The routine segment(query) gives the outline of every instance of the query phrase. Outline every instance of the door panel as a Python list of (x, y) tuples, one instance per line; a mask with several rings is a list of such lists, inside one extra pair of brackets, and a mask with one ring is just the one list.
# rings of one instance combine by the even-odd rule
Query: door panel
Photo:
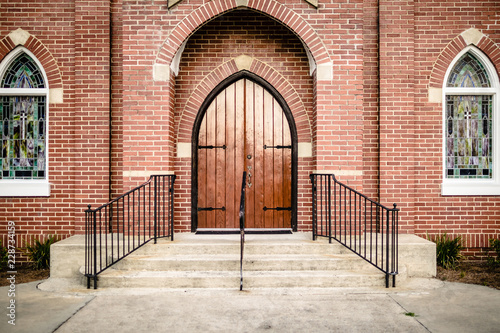
[(210, 104), (202, 121), (198, 138), (198, 228), (236, 228), (240, 225), (238, 217), (241, 186), (241, 176), (244, 169), (249, 174), (246, 192), (246, 225), (250, 228), (291, 228), (291, 195), (292, 161), (291, 138), (288, 122), (280, 105), (270, 93), (261, 86), (247, 79), (241, 79), (224, 89)]

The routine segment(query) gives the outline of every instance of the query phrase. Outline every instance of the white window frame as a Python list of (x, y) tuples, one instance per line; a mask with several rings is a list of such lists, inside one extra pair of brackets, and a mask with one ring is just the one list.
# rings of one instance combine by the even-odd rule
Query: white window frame
[(21, 53), (25, 53), (33, 59), (42, 73), (45, 85), (45, 88), (0, 88), (0, 96), (45, 96), (46, 105), (46, 115), (45, 124), (46, 128), (45, 135), (45, 179), (8, 179), (6, 180), (0, 179), (0, 197), (50, 197), (49, 168), (49, 90), (47, 77), (42, 65), (36, 57), (30, 51), (23, 47), (17, 47), (4, 58), (0, 65), (0, 80), (4, 76), (6, 71), (9, 66)]
[[(442, 128), (443, 134), (442, 145), (443, 153), (442, 174), (443, 180), (441, 188), (443, 196), (464, 195), (476, 196), (483, 195), (500, 195), (500, 131), (499, 127), (500, 123), (499, 95), (499, 79), (497, 73), (490, 60), (479, 50), (476, 47), (468, 46), (457, 55), (451, 63), (447, 70), (443, 84), (442, 106), (443, 124)], [(492, 150), (493, 177), (489, 179), (448, 179), (446, 173), (446, 115), (447, 95), (488, 95), (492, 96), (493, 117)], [(463, 88), (447, 87), (449, 75), (459, 59), (467, 52), (472, 53), (483, 65), (490, 79), (491, 88)]]

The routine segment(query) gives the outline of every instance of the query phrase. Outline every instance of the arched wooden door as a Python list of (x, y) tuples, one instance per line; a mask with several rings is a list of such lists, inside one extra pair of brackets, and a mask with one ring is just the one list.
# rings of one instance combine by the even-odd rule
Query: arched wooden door
[(202, 116), (194, 149), (196, 149), (196, 199), (195, 215), (196, 224), (195, 228), (239, 228), (239, 209), (242, 173), (245, 169), (248, 174), (246, 194), (246, 228), (293, 228), (292, 217), (295, 211), (292, 185), (293, 171), (293, 149), (291, 127), (281, 104), (268, 90), (258, 83), (246, 78), (241, 78), (228, 85), (213, 97)]

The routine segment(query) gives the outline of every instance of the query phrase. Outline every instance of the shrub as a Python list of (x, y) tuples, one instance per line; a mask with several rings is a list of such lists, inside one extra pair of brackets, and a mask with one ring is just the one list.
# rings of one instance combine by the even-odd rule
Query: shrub
[(487, 260), (490, 267), (493, 268), (500, 267), (500, 239), (489, 239), (490, 246), (496, 253), (496, 258), (492, 257), (489, 256), (489, 252)]
[(8, 253), (7, 248), (5, 248), (2, 244), (1, 239), (0, 241), (0, 270), (2, 270), (6, 267), (8, 259)]
[(437, 265), (438, 265), (446, 269), (454, 269), (462, 257), (460, 253), (462, 249), (462, 239), (461, 235), (454, 238), (449, 237), (445, 232), (444, 234), (438, 235), (433, 240), (436, 244), (436, 253)]
[(35, 243), (33, 246), (27, 245), (23, 251), (29, 260), (33, 264), (36, 269), (45, 269), (50, 267), (50, 246), (58, 240), (54, 236), (49, 236), (45, 242), (41, 242), (37, 239), (35, 239)]

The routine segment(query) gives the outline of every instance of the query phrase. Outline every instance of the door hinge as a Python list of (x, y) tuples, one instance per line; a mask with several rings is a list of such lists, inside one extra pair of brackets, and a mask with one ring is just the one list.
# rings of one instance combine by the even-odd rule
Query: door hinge
[(291, 211), (292, 209), (292, 207), (281, 207), (269, 208), (265, 206), (264, 206), (263, 210), (265, 211), (269, 210), (284, 211)]
[(200, 211), (209, 211), (220, 210), (224, 211), (227, 209), (224, 206), (219, 208), (213, 207), (198, 207), (197, 210)]
[(292, 149), (292, 146), (291, 145), (283, 146), (285, 145), (270, 146), (264, 145), (263, 148), (266, 149)]
[(198, 149), (208, 149), (221, 148), (225, 150), (227, 148), (226, 145), (219, 146), (209, 145), (207, 146), (198, 146)]

